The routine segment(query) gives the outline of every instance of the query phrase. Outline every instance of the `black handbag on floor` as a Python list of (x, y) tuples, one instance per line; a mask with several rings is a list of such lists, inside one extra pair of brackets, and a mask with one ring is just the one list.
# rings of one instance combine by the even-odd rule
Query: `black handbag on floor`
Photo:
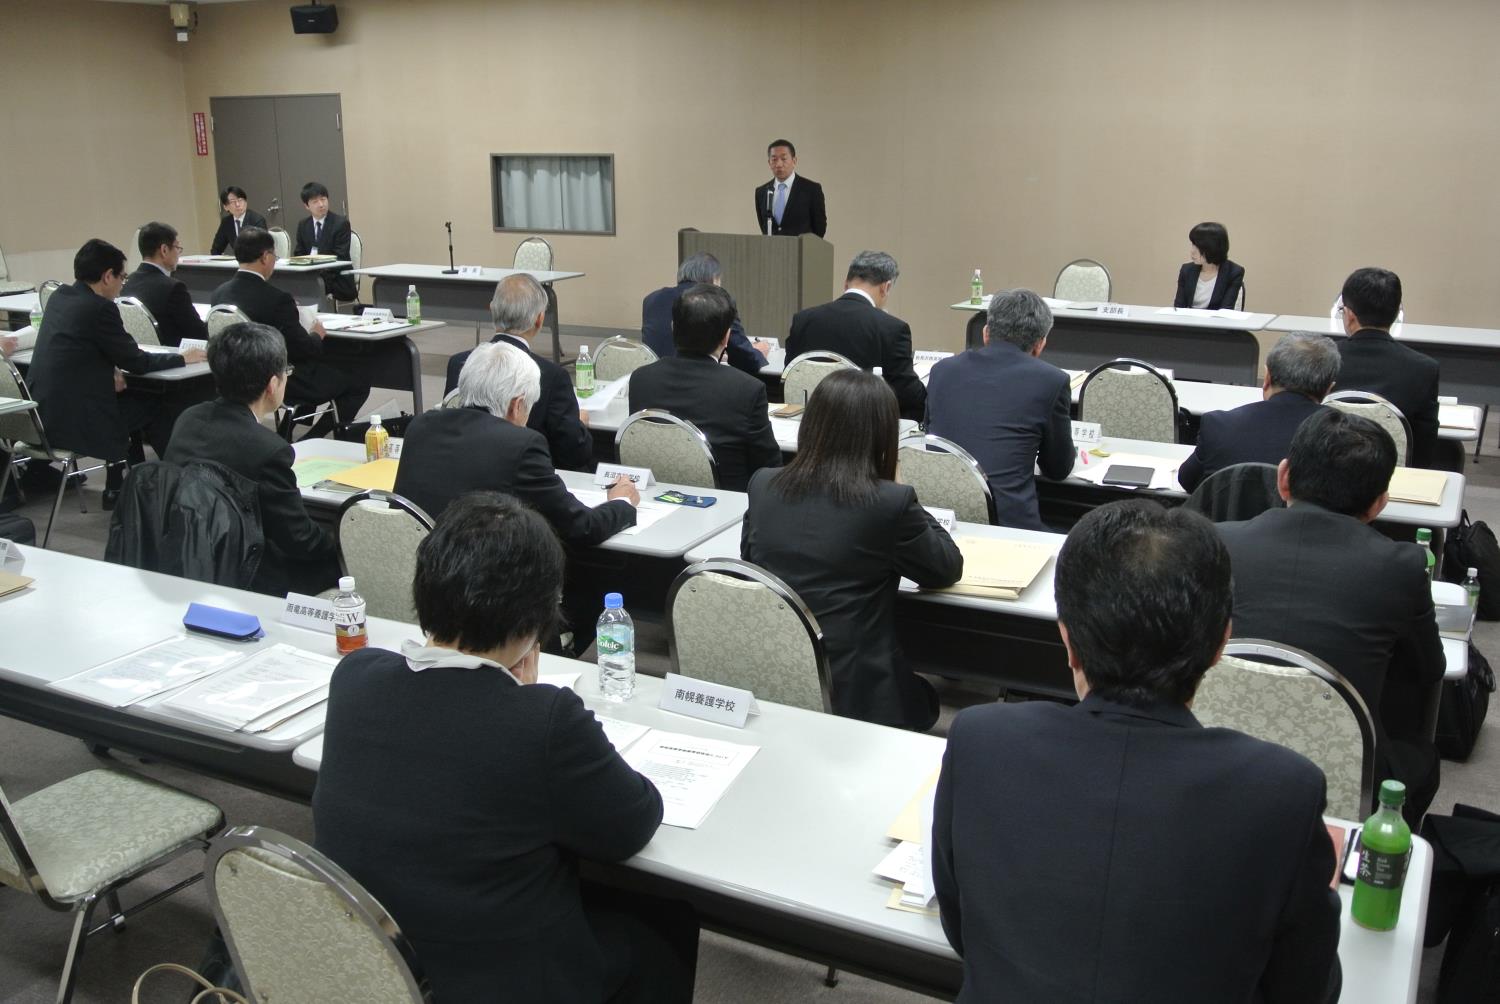
[(1468, 670), (1464, 679), (1444, 682), (1442, 686), (1435, 742), (1440, 756), (1446, 760), (1465, 761), (1470, 756), (1486, 716), (1490, 697), (1496, 686), (1495, 676), (1487, 660), (1470, 641), (1468, 645)]
[(1442, 577), (1448, 581), (1462, 583), (1470, 567), (1477, 569), (1480, 587), (1477, 617), (1484, 620), (1500, 620), (1500, 542), (1484, 521), (1471, 522), (1466, 510), (1462, 514), (1460, 525), (1449, 530), (1443, 548)]
[(1424, 944), (1430, 947), (1448, 938), (1441, 966), (1436, 1001), (1440, 1004), (1468, 1004), (1472, 1002), (1500, 1000), (1500, 816), (1462, 804), (1455, 806), (1453, 816), (1427, 816), (1420, 833), (1433, 847), (1434, 867)]
[(11, 513), (0, 513), (0, 538), (12, 541), (19, 544), (35, 544), (36, 540), (35, 526), (29, 518)]

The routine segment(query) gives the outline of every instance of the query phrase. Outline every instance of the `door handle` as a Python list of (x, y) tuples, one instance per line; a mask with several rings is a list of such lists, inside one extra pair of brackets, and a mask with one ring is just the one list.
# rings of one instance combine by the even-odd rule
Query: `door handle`
[(267, 215), (272, 214), (279, 213), (281, 208), (279, 202), (279, 198), (273, 199), (272, 203), (267, 207)]

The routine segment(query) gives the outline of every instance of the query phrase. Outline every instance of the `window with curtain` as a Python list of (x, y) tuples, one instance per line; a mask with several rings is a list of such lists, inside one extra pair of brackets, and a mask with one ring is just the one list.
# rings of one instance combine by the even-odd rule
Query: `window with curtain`
[(613, 155), (506, 155), (494, 154), (491, 159), (494, 229), (502, 231), (555, 232), (614, 234)]

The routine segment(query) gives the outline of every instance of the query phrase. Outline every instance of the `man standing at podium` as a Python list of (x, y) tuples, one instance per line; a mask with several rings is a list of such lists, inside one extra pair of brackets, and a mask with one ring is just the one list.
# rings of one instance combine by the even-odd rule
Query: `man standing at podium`
[(789, 140), (776, 139), (767, 147), (768, 162), (773, 174), (773, 179), (755, 189), (755, 202), (759, 232), (763, 234), (793, 236), (810, 233), (824, 238), (827, 228), (826, 208), (822, 187), (816, 182), (796, 174), (797, 157), (795, 147)]

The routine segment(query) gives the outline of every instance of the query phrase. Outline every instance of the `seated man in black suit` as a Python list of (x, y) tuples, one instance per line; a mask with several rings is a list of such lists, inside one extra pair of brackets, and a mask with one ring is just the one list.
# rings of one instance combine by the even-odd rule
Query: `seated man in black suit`
[(1439, 782), (1438, 757), (1421, 715), (1446, 667), (1422, 548), (1411, 543), (1393, 541), (1368, 525), (1385, 507), (1396, 456), (1391, 437), (1371, 420), (1325, 408), (1300, 426), (1279, 469), (1279, 489), (1289, 508), (1270, 510), (1251, 520), (1217, 524), (1234, 562), (1236, 634), (1290, 644), (1327, 662), (1358, 691), (1375, 719), (1377, 743), (1376, 779), (1396, 778), (1407, 785), (1406, 816), (1415, 823), (1430, 803)]
[[(594, 471), (593, 440), (588, 430), (588, 414), (581, 410), (568, 372), (551, 359), (533, 352), (530, 346), (545, 322), (547, 303), (546, 291), (534, 277), (524, 272), (503, 278), (497, 286), (490, 305), (496, 333), (490, 342), (509, 344), (526, 352), (537, 365), (541, 376), (540, 396), (531, 410), (527, 426), (544, 435), (554, 468), (586, 472)], [(445, 395), (458, 387), (461, 372), (472, 350), (457, 353), (449, 359), (446, 376)]]
[(1230, 636), (1230, 559), (1209, 523), (1191, 512), (1135, 500), (1095, 508), (1073, 528), (1057, 560), (1055, 587), (1060, 631), (1081, 703), (1071, 707), (1047, 701), (977, 706), (960, 711), (951, 725), (935, 798), (932, 844), (932, 877), (945, 933), (964, 963), (960, 1001), (1318, 1002), (1337, 999), (1340, 899), (1330, 886), (1336, 858), (1322, 818), (1327, 786), (1319, 767), (1285, 747), (1222, 728), (1203, 728), (1189, 709), (1195, 692)]
[(767, 157), (774, 178), (755, 189), (755, 201), (759, 232), (763, 234), (793, 236), (810, 233), (824, 238), (827, 230), (825, 197), (821, 185), (805, 177), (798, 177), (795, 172), (797, 157), (795, 147), (789, 140), (777, 139), (768, 146)]
[[(334, 255), (338, 260), (351, 261), (351, 241), (352, 227), (349, 219), (331, 211), (328, 188), (319, 182), (309, 182), (303, 186), (299, 197), (310, 214), (298, 224), (293, 255)], [(342, 269), (323, 273), (325, 293), (338, 301), (348, 302), (355, 300), (358, 294), (356, 280)]]
[(716, 462), (720, 488), (745, 492), (750, 476), (763, 467), (779, 467), (783, 458), (769, 421), (766, 387), (761, 380), (716, 362), (727, 344), (737, 311), (732, 296), (717, 285), (698, 284), (685, 291), (673, 306), (672, 327), (677, 354), (639, 368), (630, 375), (628, 391), (630, 412), (657, 408), (694, 424), (707, 438)]
[(1298, 428), (1306, 418), (1323, 410), (1321, 401), (1331, 391), (1340, 369), (1340, 351), (1330, 337), (1310, 333), (1293, 332), (1282, 337), (1268, 354), (1263, 385), (1263, 400), (1226, 411), (1207, 412), (1202, 416), (1196, 447), (1179, 469), (1178, 480), (1185, 491), (1192, 492), (1200, 482), (1222, 468), (1249, 462), (1279, 464)]
[(920, 421), (924, 416), (927, 390), (914, 371), (911, 329), (907, 323), (885, 312), (883, 307), (900, 272), (895, 259), (883, 252), (862, 251), (853, 258), (846, 275), (845, 293), (834, 301), (798, 312), (792, 320), (785, 355), (788, 366), (798, 355), (817, 350), (837, 352), (867, 371), (878, 367), (897, 397), (902, 417)]
[(500, 1001), (530, 1004), (558, 1001), (685, 1003), (692, 1000), (698, 929), (691, 907), (636, 893), (618, 893), (580, 878), (580, 860), (623, 861), (647, 846), (662, 821), (662, 801), (653, 783), (630, 768), (611, 745), (598, 721), (573, 691), (538, 682), (539, 643), (553, 628), (564, 571), (564, 553), (540, 516), (510, 497), (479, 491), (453, 502), (418, 548), (412, 594), (424, 640), (403, 642), (400, 652), (368, 647), (343, 659), (331, 679), (321, 768), (313, 798), (316, 845), (375, 896), (411, 941), (437, 1002)]
[(104, 506), (111, 509), (123, 481), (124, 463), (145, 460), (140, 446), (130, 444), (132, 434), (140, 433), (159, 457), (165, 453), (174, 419), (160, 395), (127, 389), (121, 372), (140, 374), (178, 367), (205, 359), (202, 349), (184, 353), (148, 352), (140, 348), (125, 329), (114, 300), (120, 295), (125, 281), (125, 253), (101, 239), (89, 239), (74, 256), (74, 285), (59, 287), (49, 299), (26, 377), (51, 445), (108, 462)]
[(1396, 273), (1380, 268), (1360, 268), (1347, 277), (1342, 292), (1342, 319), (1348, 337), (1339, 343), (1342, 362), (1335, 390), (1373, 391), (1388, 400), (1404, 413), (1412, 431), (1410, 466), (1435, 467), (1438, 460), (1439, 404), (1439, 366), (1436, 360), (1394, 340), (1389, 332), (1401, 309), (1402, 286)]
[(210, 247), (210, 254), (219, 255), (226, 252), (233, 253), (233, 247), (241, 230), (247, 227), (267, 228), (267, 222), (264, 217), (248, 208), (248, 200), (245, 189), (232, 185), (226, 187), (221, 194), (221, 205), (224, 213)]
[(1029, 290), (1011, 290), (992, 295), (981, 347), (942, 360), (932, 368), (928, 391), (928, 432), (952, 440), (976, 458), (990, 483), (999, 525), (1039, 530), (1047, 529), (1040, 519), (1035, 486), (1035, 470), (1054, 480), (1069, 476), (1075, 457), (1071, 433), (1071, 392), (1068, 374), (1040, 359), (1053, 323), (1051, 312), (1040, 296)]
[(287, 442), (262, 423), (282, 405), (290, 373), (284, 340), (276, 330), (263, 324), (241, 323), (223, 329), (209, 341), (208, 358), (219, 399), (199, 404), (184, 411), (175, 424), (164, 459), (170, 462), (215, 461), (256, 483), (265, 548), (251, 588), (276, 597), (292, 591), (313, 595), (336, 584), (340, 569), (334, 538), (311, 519), (304, 507), (293, 470), (294, 452)]
[(183, 250), (176, 230), (167, 224), (152, 221), (141, 228), (138, 241), (142, 262), (124, 284), (122, 295), (139, 299), (156, 321), (162, 345), (178, 346), (184, 338), (202, 340), (207, 338), (206, 322), (200, 318), (184, 283), (171, 277)]
[[(338, 422), (352, 422), (369, 394), (369, 384), (345, 371), (321, 360), (326, 332), (320, 322), (315, 322), (310, 332), (302, 326), (296, 302), (291, 295), (269, 283), (276, 266), (275, 243), (267, 230), (247, 227), (236, 241), (235, 252), (240, 267), (233, 277), (215, 290), (211, 298), (212, 305), (229, 304), (237, 306), (250, 320), (276, 328), (285, 340), (288, 358), (294, 368), (285, 394), (287, 402), (295, 406), (334, 402)], [(333, 414), (325, 414), (306, 434), (309, 438), (323, 435), (336, 424)]]
[[(679, 267), (676, 285), (659, 289), (645, 296), (642, 306), (642, 340), (660, 359), (675, 355), (676, 350), (672, 335), (672, 309), (682, 293), (695, 284), (704, 283), (722, 286), (722, 270), (719, 260), (708, 252), (698, 252), (688, 257)], [(759, 341), (751, 342), (746, 335), (740, 317), (735, 315), (725, 356), (730, 365), (754, 376), (767, 364), (766, 352), (770, 351), (769, 343)]]

